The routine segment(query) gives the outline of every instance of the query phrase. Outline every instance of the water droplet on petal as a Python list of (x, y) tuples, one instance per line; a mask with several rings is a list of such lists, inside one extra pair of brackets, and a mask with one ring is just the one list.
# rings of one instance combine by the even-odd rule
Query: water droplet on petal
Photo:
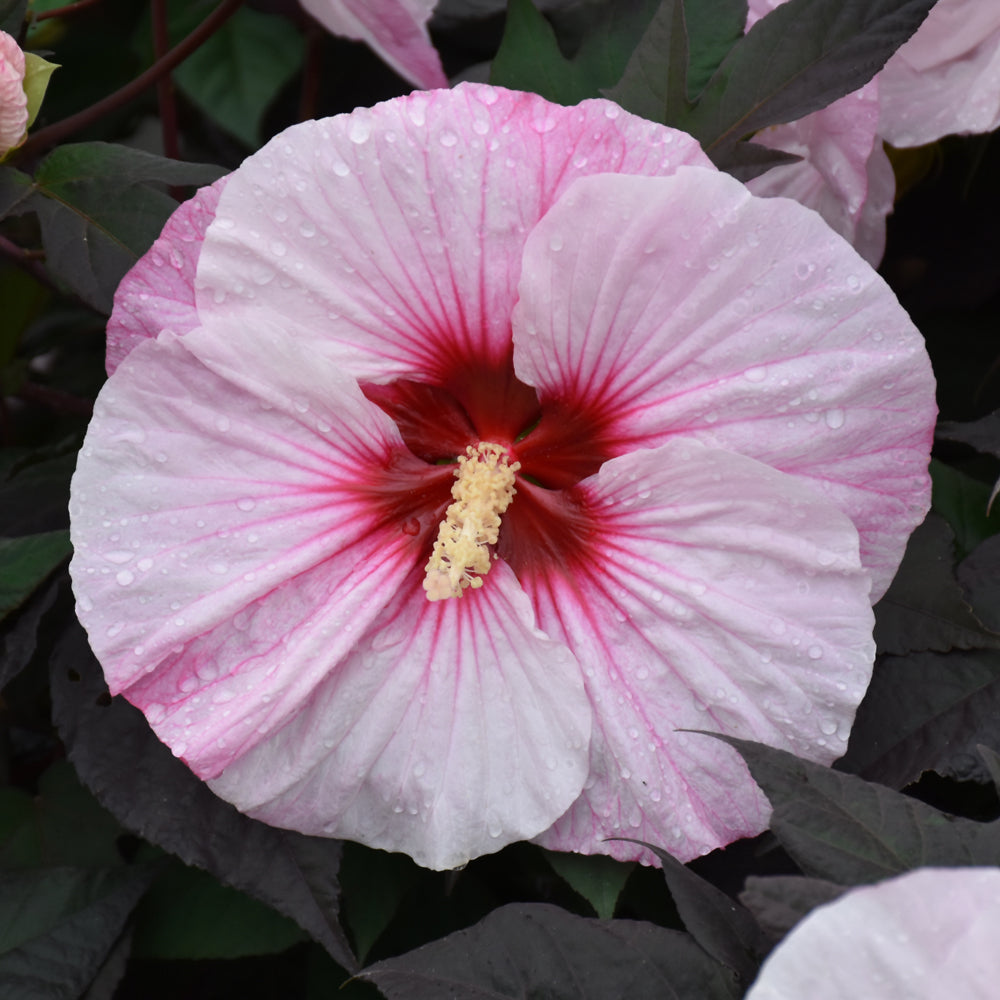
[(828, 427), (835, 430), (841, 428), (845, 422), (845, 414), (844, 410), (837, 408), (827, 410), (824, 415), (825, 421)]
[(236, 505), (241, 511), (248, 512), (253, 510), (257, 503), (251, 498), (245, 497), (237, 500)]
[(121, 586), (128, 586), (134, 581), (134, 574), (127, 570), (121, 570), (116, 576), (116, 582)]

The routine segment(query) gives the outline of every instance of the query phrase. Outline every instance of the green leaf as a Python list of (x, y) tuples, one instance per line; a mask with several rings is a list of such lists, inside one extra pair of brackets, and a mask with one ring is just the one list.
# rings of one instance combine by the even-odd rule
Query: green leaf
[(716, 736), (736, 749), (743, 757), (753, 777), (773, 806), (771, 831), (805, 874), (846, 885), (869, 883), (922, 866), (1000, 865), (1000, 822), (978, 823), (945, 814), (919, 801), (885, 787), (798, 758), (785, 751), (732, 737)]
[(652, 121), (671, 123), (685, 113), (688, 107), (687, 84), (689, 52), (683, 0), (663, 0), (626, 67), (623, 77), (614, 87), (605, 91), (606, 96), (631, 112)]
[(32, 197), (32, 182), (30, 176), (10, 166), (0, 165), (0, 220), (10, 215), (16, 215), (28, 209), (24, 204)]
[(132, 953), (134, 957), (148, 959), (229, 959), (261, 954), (275, 954), (304, 939), (303, 931), (292, 921), (259, 902), (234, 889), (220, 885), (209, 873), (175, 863), (162, 873), (137, 908), (135, 932)]
[(68, 530), (61, 530), (13, 538), (0, 538), (0, 622), (21, 605), (58, 565), (70, 555), (71, 549)]
[(28, 101), (28, 128), (34, 123), (42, 103), (52, 74), (60, 66), (46, 60), (35, 54), (29, 52), (24, 54), (26, 70), (23, 85)]
[(694, 96), (700, 94), (734, 45), (743, 37), (748, 15), (748, 0), (685, 0), (684, 8), (689, 44), (689, 63), (686, 86), (687, 94)]
[[(150, 246), (177, 204), (161, 187), (167, 185), (207, 185), (225, 172), (215, 166), (175, 161), (123, 146), (94, 142), (60, 146), (43, 160), (16, 210), (33, 210), (38, 214), (48, 269), (88, 303), (101, 311), (110, 312), (114, 292), (123, 275)], [(4, 202), (4, 191), (0, 187), (0, 202)]]
[(932, 480), (932, 509), (946, 520), (954, 531), (960, 558), (966, 556), (987, 538), (1000, 531), (1000, 504), (994, 504), (991, 513), (987, 515), (990, 492), (990, 486), (933, 458), (930, 463), (930, 472)]
[(0, 868), (9, 869), (43, 866), (110, 867), (122, 861), (116, 842), (124, 831), (114, 819), (80, 783), (71, 765), (61, 760), (48, 768), (40, 779), (37, 794), (33, 796), (13, 787), (0, 788)]
[(600, 96), (602, 90), (619, 79), (634, 48), (652, 14), (656, 0), (622, 0), (593, 9), (596, 15), (586, 27), (577, 51), (571, 59), (561, 51), (554, 28), (529, 0), (512, 0), (508, 6), (504, 35), (498, 52), (492, 63), (490, 80), (493, 84), (537, 93), (556, 103), (571, 105), (585, 99)]
[(707, 955), (687, 934), (638, 921), (602, 921), (579, 917), (547, 904), (512, 904), (493, 911), (481, 923), (398, 957), (374, 964), (359, 975), (375, 984), (389, 1000), (494, 1000), (534, 998), (560, 1000), (733, 1000), (743, 994), (731, 974)]
[(181, 92), (221, 127), (254, 149), (261, 144), (261, 123), (265, 113), (281, 89), (301, 67), (304, 54), (303, 38), (287, 18), (241, 7), (212, 37), (177, 68), (174, 78)]
[(942, 517), (932, 514), (911, 534), (902, 563), (889, 589), (875, 608), (876, 620), (874, 634), (879, 651), (899, 655), (914, 651), (946, 652), (954, 648), (966, 649), (1000, 645), (1000, 637), (989, 633), (978, 620), (967, 603), (953, 571), (953, 533)]
[(1000, 651), (979, 649), (946, 653), (920, 652), (903, 657), (887, 656), (877, 664), (868, 691), (858, 711), (842, 767), (862, 776), (898, 788), (918, 779), (923, 772), (931, 771), (965, 780), (986, 780), (986, 774), (976, 749), (978, 743), (1000, 746)]
[(572, 63), (561, 54), (553, 28), (530, 0), (509, 0), (503, 38), (491, 66), (490, 81), (493, 85), (534, 92), (556, 103), (572, 104), (579, 85)]
[(545, 858), (557, 874), (591, 905), (600, 919), (612, 919), (618, 898), (629, 876), (636, 866), (632, 863), (623, 863), (603, 855), (586, 855), (546, 851)]
[(124, 928), (125, 922), (155, 874), (155, 866), (136, 866), (99, 870), (83, 870), (63, 867), (21, 872), (0, 872), (0, 995), (21, 1000), (77, 1000), (92, 981)]
[(0, 300), (3, 304), (3, 316), (0, 322), (0, 368), (10, 364), (14, 357), (24, 331), (47, 303), (50, 297), (49, 291), (25, 271), (14, 268), (5, 268), (0, 273)]
[(693, 134), (714, 159), (738, 141), (770, 125), (796, 120), (865, 85), (921, 23), (935, 0), (789, 0), (762, 19), (731, 50), (693, 108), (671, 123)]
[(661, 861), (663, 874), (684, 926), (699, 945), (717, 961), (737, 975), (745, 984), (754, 978), (765, 950), (760, 930), (751, 914), (727, 895), (662, 849), (641, 841), (634, 841), (653, 851)]
[(351, 930), (356, 952), (360, 961), (365, 962), (371, 949), (396, 914), (403, 898), (416, 882), (419, 870), (413, 861), (405, 855), (366, 848), (360, 845), (347, 844), (341, 873), (342, 905), (346, 921)]

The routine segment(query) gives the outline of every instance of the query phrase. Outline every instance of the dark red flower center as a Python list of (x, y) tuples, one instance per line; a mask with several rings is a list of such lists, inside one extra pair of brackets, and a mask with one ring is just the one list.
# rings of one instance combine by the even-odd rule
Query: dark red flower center
[(568, 566), (580, 558), (593, 529), (584, 494), (576, 484), (597, 471), (612, 454), (606, 420), (569, 401), (540, 397), (535, 389), (516, 378), (511, 355), (502, 364), (456, 364), (434, 383), (399, 380), (385, 385), (363, 384), (363, 394), (393, 419), (407, 447), (423, 467), (419, 476), (407, 460), (406, 469), (388, 470), (386, 481), (378, 491), (388, 515), (428, 548), (451, 497), (454, 463), (459, 455), (487, 440), (508, 447), (511, 462), (520, 462), (516, 497), (504, 515), (497, 550), (519, 576), (556, 566)]

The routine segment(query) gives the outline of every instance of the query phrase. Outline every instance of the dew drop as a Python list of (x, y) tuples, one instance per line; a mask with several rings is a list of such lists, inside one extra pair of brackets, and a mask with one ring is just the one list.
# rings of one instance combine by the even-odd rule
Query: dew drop
[(134, 581), (134, 574), (127, 570), (121, 570), (116, 576), (116, 582), (121, 586), (128, 586)]
[(835, 430), (841, 428), (845, 422), (845, 412), (841, 409), (835, 408), (827, 411), (824, 415), (825, 422), (829, 428)]
[(550, 238), (549, 245), (550, 249), (554, 252), (558, 252), (562, 250), (564, 245), (563, 237), (555, 235)]
[(216, 418), (215, 425), (217, 430), (224, 433), (229, 431), (231, 427), (231, 421), (227, 416), (221, 415)]
[(360, 116), (354, 116), (351, 121), (348, 130), (348, 137), (350, 141), (358, 145), (366, 143), (371, 135), (371, 128), (370, 123)]
[(239, 510), (246, 512), (253, 511), (257, 503), (251, 498), (245, 497), (237, 500), (236, 505)]
[(745, 379), (753, 383), (759, 383), (764, 381), (767, 377), (767, 371), (766, 367), (760, 366), (755, 366), (745, 370), (743, 374)]
[(458, 141), (458, 137), (455, 132), (446, 129), (439, 134), (438, 138), (441, 145), (447, 148), (454, 147)]

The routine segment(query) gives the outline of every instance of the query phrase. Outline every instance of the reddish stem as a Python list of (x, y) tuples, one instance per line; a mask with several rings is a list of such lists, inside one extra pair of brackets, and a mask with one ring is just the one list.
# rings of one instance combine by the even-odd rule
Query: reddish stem
[(238, 10), (244, 0), (222, 0), (219, 6), (195, 29), (182, 41), (140, 76), (102, 100), (82, 111), (42, 129), (29, 138), (16, 152), (16, 161), (23, 161), (37, 155), (77, 132), (93, 124), (109, 113), (125, 105), (155, 84), (165, 75), (169, 73), (218, 30), (224, 22)]
[[(164, 154), (171, 159), (180, 159), (176, 105), (174, 97), (174, 89), (171, 75), (168, 71), (157, 82), (157, 94), (161, 125)], [(157, 63), (164, 58), (169, 50), (169, 37), (166, 0), (152, 0), (152, 17), (154, 58)]]
[(78, 2), (32, 15), (32, 19), (36, 22), (51, 18), (71, 16), (81, 11), (99, 4), (103, 0), (80, 0)]

